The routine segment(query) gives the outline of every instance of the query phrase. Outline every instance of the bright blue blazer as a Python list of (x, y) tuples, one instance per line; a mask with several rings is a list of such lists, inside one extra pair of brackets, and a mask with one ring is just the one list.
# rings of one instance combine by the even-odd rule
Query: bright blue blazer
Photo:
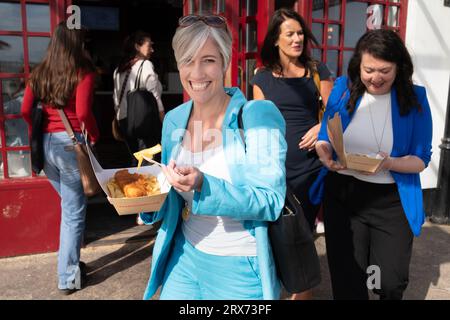
[[(277, 107), (270, 101), (260, 100), (248, 102), (242, 93), (238, 88), (226, 88), (226, 92), (231, 96), (222, 125), (223, 146), (232, 183), (228, 182), (205, 173), (201, 192), (194, 191), (192, 214), (199, 214), (225, 216), (242, 221), (244, 227), (256, 238), (258, 259), (264, 299), (278, 299), (280, 295), (280, 283), (277, 276), (267, 230), (267, 222), (277, 220), (284, 205), (286, 191), (285, 170), (285, 162), (287, 147), (285, 139), (285, 121)], [(145, 223), (150, 224), (163, 219), (154, 246), (150, 278), (143, 299), (150, 299), (161, 285), (175, 232), (181, 220), (181, 212), (184, 205), (184, 199), (172, 188), (159, 212), (140, 214)], [(176, 158), (187, 126), (193, 103), (188, 101), (166, 114), (163, 125), (162, 138), (162, 162), (167, 165), (171, 158)], [(242, 118), (245, 130), (244, 134), (245, 146), (239, 131), (237, 115), (242, 106), (244, 108)]]
[[(393, 146), (391, 154), (392, 157), (400, 157), (408, 155), (413, 155), (419, 157), (424, 163), (426, 168), (431, 158), (432, 124), (431, 113), (425, 89), (424, 87), (414, 85), (414, 90), (421, 106), (421, 110), (415, 108), (410, 111), (408, 115), (401, 116), (395, 88), (391, 89), (391, 104), (393, 135)], [(394, 180), (397, 185), (402, 205), (411, 229), (415, 236), (420, 235), (421, 229), (425, 219), (425, 214), (423, 206), (423, 197), (419, 173), (405, 173), (391, 172)], [(350, 92), (348, 87), (349, 79), (345, 75), (337, 79), (329, 98), (324, 116), (324, 120), (332, 117), (337, 111), (340, 115), (344, 132), (353, 117), (349, 114), (346, 107), (350, 97)], [(323, 196), (323, 185), (328, 169), (324, 167), (319, 174), (309, 193), (312, 203), (319, 204)], [(321, 127), (317, 140), (329, 141), (326, 126), (326, 121), (323, 121)], [(361, 96), (357, 102), (355, 112), (361, 100)]]

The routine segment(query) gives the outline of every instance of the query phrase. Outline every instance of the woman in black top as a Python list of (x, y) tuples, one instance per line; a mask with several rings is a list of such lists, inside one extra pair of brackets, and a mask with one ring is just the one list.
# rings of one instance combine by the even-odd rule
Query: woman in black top
[[(265, 99), (273, 101), (280, 110), (286, 121), (286, 138), (288, 145), (286, 164), (287, 182), (300, 200), (310, 227), (313, 231), (316, 215), (320, 207), (312, 205), (308, 197), (308, 191), (321, 167), (321, 163), (314, 149), (320, 127), (318, 115), (319, 111), (318, 91), (313, 78), (314, 73), (318, 72), (320, 79), (320, 94), (325, 105), (333, 85), (330, 72), (324, 64), (314, 60), (308, 55), (308, 45), (310, 41), (317, 42), (301, 16), (295, 11), (283, 8), (276, 11), (269, 25), (261, 53), (262, 60), (265, 67), (256, 74), (252, 81), (254, 99)], [(304, 270), (299, 270), (299, 275), (304, 274), (305, 290), (301, 293), (295, 293), (291, 298), (296, 299), (311, 298), (311, 293), (310, 289), (318, 284), (316, 279), (320, 279), (320, 271), (314, 245), (309, 244), (304, 250), (306, 255)]]

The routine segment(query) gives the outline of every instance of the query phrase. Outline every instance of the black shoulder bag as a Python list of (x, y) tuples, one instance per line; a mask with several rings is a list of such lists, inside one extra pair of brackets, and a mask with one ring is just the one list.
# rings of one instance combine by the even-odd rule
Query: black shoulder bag
[(140, 88), (140, 83), (143, 65), (146, 60), (144, 60), (139, 67), (135, 84), (135, 88), (127, 93), (127, 136), (134, 138), (144, 138), (151, 137), (155, 139), (155, 141), (161, 141), (161, 137), (162, 125), (160, 120), (158, 107), (156, 99), (153, 94), (144, 87)]
[[(277, 274), (285, 289), (291, 293), (296, 293), (304, 291), (313, 287), (319, 284), (321, 280), (319, 258), (316, 254), (314, 263), (304, 263), (303, 259), (312, 255), (304, 252), (316, 251), (312, 234), (300, 202), (295, 195), (289, 185), (287, 185), (285, 203), (280, 216), (276, 221), (268, 223), (268, 233), (277, 270)], [(244, 130), (242, 116), (243, 108), (241, 108), (238, 114), (238, 123), (239, 129)], [(306, 266), (314, 270), (304, 270)], [(245, 146), (245, 141), (241, 131), (242, 138)], [(304, 276), (308, 273), (308, 277)], [(314, 277), (310, 276), (314, 273)]]
[(43, 138), (43, 111), (41, 102), (35, 98), (33, 105), (31, 117), (32, 123), (32, 129), (30, 146), (31, 150), (31, 155), (32, 169), (35, 174), (39, 174), (44, 166), (44, 161)]

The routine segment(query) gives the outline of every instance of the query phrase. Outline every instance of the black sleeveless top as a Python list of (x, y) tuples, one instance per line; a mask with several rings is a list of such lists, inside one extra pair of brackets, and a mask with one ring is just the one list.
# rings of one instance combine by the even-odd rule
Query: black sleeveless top
[[(286, 139), (288, 146), (286, 162), (286, 167), (287, 181), (294, 189), (298, 189), (303, 186), (309, 181), (311, 181), (310, 176), (317, 173), (322, 166), (315, 151), (307, 152), (309, 151), (299, 149), (298, 145), (302, 137), (307, 131), (318, 123), (318, 106), (317, 90), (314, 81), (312, 77), (287, 78), (278, 78), (273, 76), (272, 71), (265, 69), (258, 72), (251, 81), (251, 85), (257, 85), (262, 91), (266, 99), (272, 101), (280, 110), (286, 122)], [(332, 75), (324, 63), (319, 63), (318, 68), (319, 76), (321, 80), (327, 79)]]

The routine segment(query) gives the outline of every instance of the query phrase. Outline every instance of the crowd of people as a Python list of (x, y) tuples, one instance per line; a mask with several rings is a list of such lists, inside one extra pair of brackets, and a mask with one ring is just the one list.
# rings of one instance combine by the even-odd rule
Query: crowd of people
[[(333, 79), (326, 65), (310, 56), (309, 49), (315, 38), (302, 17), (291, 9), (279, 9), (272, 16), (260, 55), (263, 64), (252, 79), (254, 100), (247, 100), (239, 88), (223, 86), (232, 53), (232, 37), (224, 17), (217, 15), (188, 15), (181, 18), (172, 42), (181, 82), (189, 100), (164, 115), (161, 99), (161, 85), (149, 59), (153, 50), (150, 34), (138, 32), (127, 38), (122, 59), (114, 74), (114, 103), (119, 126), (126, 132), (127, 101), (122, 97), (138, 83), (155, 96), (163, 124), (161, 137), (163, 173), (172, 187), (160, 211), (140, 213), (139, 218), (145, 224), (161, 223), (153, 250), (150, 274), (144, 297), (149, 300), (160, 290), (160, 299), (186, 300), (197, 299), (279, 299), (282, 288), (268, 231), (269, 224), (279, 219), (284, 207), (287, 187), (291, 189), (303, 208), (308, 231), (312, 234), (323, 211), (326, 247), (334, 299), (368, 299), (367, 268), (375, 264), (381, 271), (380, 285), (373, 290), (382, 299), (401, 299), (407, 286), (413, 239), (419, 235), (425, 216), (423, 206), (419, 173), (427, 167), (431, 156), (432, 120), (425, 88), (412, 84), (413, 64), (402, 39), (393, 31), (383, 29), (367, 31), (359, 40), (349, 63), (347, 75)], [(58, 289), (66, 295), (82, 288), (85, 265), (80, 260), (80, 248), (85, 224), (86, 198), (83, 192), (72, 143), (56, 110), (63, 109), (80, 141), (95, 144), (99, 136), (92, 110), (94, 68), (83, 46), (83, 30), (69, 29), (61, 22), (55, 30), (43, 62), (34, 69), (25, 90), (22, 107), (22, 115), (31, 125), (31, 113), (36, 100), (44, 105), (44, 172), (61, 198), (62, 219), (58, 257)], [(303, 283), (296, 292), (289, 292), (292, 299), (313, 299), (312, 289), (320, 282), (320, 269), (313, 239), (298, 248), (304, 257), (295, 275)], [(327, 127), (327, 120), (337, 115), (342, 119), (343, 141), (347, 153), (363, 154), (380, 160), (375, 172), (350, 169), (337, 155), (335, 141)], [(152, 136), (138, 138), (124, 136), (131, 153), (157, 143)]]

